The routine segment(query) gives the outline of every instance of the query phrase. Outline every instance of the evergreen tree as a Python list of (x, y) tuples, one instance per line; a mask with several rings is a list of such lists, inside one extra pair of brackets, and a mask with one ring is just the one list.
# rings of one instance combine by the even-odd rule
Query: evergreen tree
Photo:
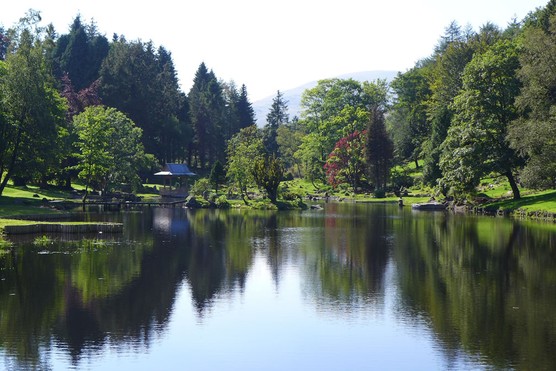
[(370, 180), (374, 186), (375, 190), (385, 190), (388, 179), (393, 158), (393, 145), (391, 140), (387, 133), (382, 109), (376, 107), (371, 110), (367, 129), (366, 148), (366, 158), (369, 171)]
[(267, 122), (264, 129), (264, 143), (266, 150), (269, 154), (278, 155), (279, 149), (277, 141), (277, 129), (282, 125), (288, 123), (289, 119), (287, 102), (280, 91), (277, 91), (277, 94), (274, 99), (266, 118)]
[(99, 73), (102, 62), (109, 52), (109, 43), (105, 36), (99, 34), (93, 22), (88, 26), (81, 23), (81, 17), (78, 15), (71, 26), (68, 34), (60, 36), (53, 51), (54, 71), (59, 79), (65, 74), (67, 74), (76, 90), (81, 90), (89, 86), (99, 78)]
[(221, 162), (217, 160), (213, 165), (209, 176), (209, 180), (215, 190), (215, 193), (218, 193), (219, 185), (224, 183), (226, 179), (226, 173), (224, 167)]
[(143, 143), (146, 151), (155, 155), (160, 163), (174, 160), (177, 152), (184, 152), (183, 147), (178, 151), (173, 145), (175, 139), (180, 137), (180, 133), (188, 131), (180, 125), (188, 125), (187, 121), (178, 119), (180, 108), (183, 108), (176, 74), (170, 54), (162, 47), (155, 51), (152, 43), (134, 42), (127, 42), (123, 37), (111, 44), (110, 51), (103, 64), (101, 70), (100, 94), (104, 104), (118, 109), (130, 117), (143, 132)]
[(239, 98), (236, 104), (236, 107), (239, 125), (237, 131), (242, 129), (256, 124), (255, 113), (251, 103), (248, 98), (247, 89), (245, 85), (243, 84), (240, 90)]
[(225, 101), (223, 97), (222, 88), (214, 73), (208, 70), (205, 64), (201, 63), (195, 75), (194, 82), (189, 94), (190, 109), (192, 125), (195, 133), (195, 148), (197, 164), (200, 168), (204, 168), (218, 159), (224, 161), (225, 157), (225, 133), (223, 133), (225, 112)]

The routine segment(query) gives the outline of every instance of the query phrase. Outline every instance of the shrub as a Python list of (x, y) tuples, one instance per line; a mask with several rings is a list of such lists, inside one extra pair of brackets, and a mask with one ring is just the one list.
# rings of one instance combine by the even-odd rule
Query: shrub
[(217, 197), (215, 201), (216, 207), (220, 209), (226, 209), (231, 207), (231, 205), (227, 199), (228, 198), (224, 195), (220, 195), (222, 196)]

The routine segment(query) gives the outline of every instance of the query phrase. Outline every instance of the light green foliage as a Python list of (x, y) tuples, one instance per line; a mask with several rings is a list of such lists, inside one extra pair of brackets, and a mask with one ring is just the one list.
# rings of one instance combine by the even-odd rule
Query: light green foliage
[(231, 183), (235, 184), (243, 196), (246, 196), (248, 186), (254, 183), (253, 172), (254, 163), (264, 155), (264, 149), (262, 135), (259, 129), (254, 125), (251, 126), (240, 130), (240, 132), (232, 137), (228, 143), (227, 156), (228, 154), (228, 165), (227, 176)]
[(521, 160), (509, 146), (506, 137), (509, 124), (517, 117), (514, 101), (519, 91), (519, 83), (516, 73), (518, 67), (517, 48), (511, 41), (500, 41), (482, 54), (477, 54), (467, 66), (463, 78), (463, 88), (459, 95), (455, 97), (452, 107), (455, 113), (454, 121), (442, 146), (440, 165), (443, 175), (439, 185), (456, 193), (473, 191), (479, 183), (481, 178), (491, 172), (497, 172), (508, 177), (516, 198), (521, 197), (512, 174)]
[(296, 151), (298, 150), (302, 142), (303, 135), (298, 124), (292, 123), (287, 123), (289, 124), (279, 126), (276, 132), (277, 133), (276, 140), (278, 144), (280, 156), (284, 164), (285, 168), (289, 171), (296, 172), (300, 177), (300, 161), (295, 156)]
[(284, 167), (280, 160), (274, 156), (266, 156), (256, 160), (253, 167), (253, 173), (254, 179), (258, 187), (265, 190), (270, 200), (273, 204), (276, 204), (278, 192), (278, 188), (284, 176)]
[(105, 191), (110, 190), (115, 184), (124, 183), (139, 184), (138, 172), (141, 167), (152, 161), (152, 157), (145, 154), (141, 140), (142, 131), (124, 114), (113, 108), (108, 108), (100, 106), (90, 106), (82, 113), (74, 117), (74, 127), (78, 135), (78, 139), (79, 177), (85, 181), (86, 186)]
[(211, 189), (211, 183), (209, 179), (205, 178), (201, 178), (201, 179), (196, 180), (192, 187), (191, 188), (191, 193), (196, 196), (204, 198), (207, 194), (208, 195)]
[(303, 94), (301, 104), (302, 110), (300, 123), (308, 134), (304, 138), (296, 157), (303, 163), (306, 178), (312, 179), (324, 179), (324, 173), (322, 169), (327, 156), (333, 149), (336, 142), (342, 138), (356, 131), (364, 131), (369, 118), (368, 112), (373, 107), (386, 107), (389, 97), (389, 87), (385, 80), (370, 82), (360, 83), (352, 79), (328, 79), (319, 81), (316, 87), (306, 90)]

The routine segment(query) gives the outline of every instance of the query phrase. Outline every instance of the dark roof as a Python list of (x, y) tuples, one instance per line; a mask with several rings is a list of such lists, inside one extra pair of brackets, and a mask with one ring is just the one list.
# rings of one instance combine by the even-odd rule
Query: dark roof
[(191, 171), (186, 164), (167, 163), (164, 167), (164, 170), (153, 175), (157, 175), (180, 176), (192, 176), (196, 175), (195, 173), (191, 172)]

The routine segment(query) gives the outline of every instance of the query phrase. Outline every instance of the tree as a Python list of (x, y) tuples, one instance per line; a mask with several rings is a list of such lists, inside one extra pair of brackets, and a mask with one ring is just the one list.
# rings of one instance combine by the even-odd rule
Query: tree
[(239, 126), (237, 131), (250, 126), (256, 124), (255, 113), (251, 103), (249, 100), (246, 86), (242, 85), (240, 92), (239, 98), (236, 104), (236, 109), (238, 118)]
[(54, 70), (58, 78), (67, 75), (71, 81), (76, 90), (82, 90), (89, 86), (99, 78), (99, 73), (102, 62), (108, 54), (110, 47), (108, 41), (105, 36), (98, 34), (97, 28), (92, 21), (89, 25), (85, 25), (81, 22), (81, 18), (78, 14), (75, 18), (71, 26), (68, 34), (60, 36), (53, 51)]
[(287, 112), (287, 101), (283, 97), (283, 93), (277, 90), (277, 94), (274, 98), (271, 106), (266, 118), (268, 119), (264, 129), (264, 142), (266, 150), (269, 154), (278, 155), (279, 149), (277, 141), (277, 129), (289, 122), (289, 116)]
[(329, 153), (333, 150), (335, 143), (342, 138), (352, 133), (356, 130), (363, 131), (369, 119), (369, 110), (374, 106), (386, 108), (389, 98), (389, 87), (385, 80), (379, 80), (372, 82), (366, 82), (362, 84), (352, 79), (328, 79), (319, 81), (316, 87), (304, 91), (301, 102), (302, 110), (300, 123), (307, 134), (304, 138), (296, 156), (303, 164), (306, 176), (313, 180), (324, 179), (323, 166)]
[(277, 135), (276, 139), (279, 149), (280, 157), (284, 164), (286, 171), (292, 171), (297, 170), (298, 176), (301, 176), (300, 171), (300, 161), (295, 156), (296, 151), (298, 150), (302, 142), (303, 134), (296, 118), (287, 124), (280, 126), (277, 130)]
[(65, 103), (54, 88), (54, 80), (49, 72), (48, 63), (45, 57), (45, 47), (42, 30), (37, 26), (40, 16), (35, 13), (31, 13), (21, 21), (16, 31), (12, 32), (12, 43), (5, 61), (1, 63), (0, 72), (0, 196), (11, 177), (18, 176), (22, 179), (34, 178), (44, 178), (46, 174), (58, 165), (58, 130), (64, 124)]
[(510, 123), (517, 118), (517, 111), (514, 102), (520, 88), (520, 83), (516, 74), (519, 64), (516, 44), (511, 41), (502, 40), (482, 54), (477, 54), (465, 68), (462, 91), (454, 98), (453, 109), (455, 113), (453, 124), (441, 149), (440, 167), (444, 176), (439, 183), (445, 189), (451, 189), (455, 192), (472, 190), (479, 184), (480, 178), (492, 172), (497, 172), (507, 177), (515, 199), (520, 199), (520, 193), (513, 173), (521, 163), (521, 159), (509, 145), (506, 137)]
[(278, 188), (284, 176), (284, 170), (282, 162), (274, 155), (267, 155), (256, 160), (253, 167), (253, 174), (255, 182), (259, 188), (261, 188), (265, 190), (269, 199), (273, 204), (277, 203)]
[(370, 179), (374, 186), (375, 190), (385, 190), (393, 158), (393, 144), (386, 130), (384, 119), (384, 114), (381, 108), (378, 107), (371, 110), (370, 117), (367, 128), (366, 146), (365, 144), (367, 166), (368, 164)]
[(176, 72), (171, 58), (171, 54), (160, 46), (156, 52), (152, 42), (144, 43), (140, 41), (132, 42), (127, 42), (123, 37), (112, 43), (108, 55), (104, 61), (100, 73), (100, 97), (105, 105), (116, 108), (127, 115), (143, 132), (143, 144), (147, 152), (155, 155), (159, 163), (167, 162), (180, 154), (185, 152), (185, 148), (176, 148), (176, 146), (187, 143), (183, 140), (183, 133), (188, 131), (189, 121), (179, 120), (182, 116), (180, 112), (183, 108), (183, 98), (180, 94)]
[(77, 142), (79, 163), (77, 167), (79, 171), (79, 177), (85, 181), (86, 193), (91, 188), (109, 192), (115, 185), (123, 183), (131, 183), (136, 189), (140, 182), (138, 175), (140, 168), (147, 165), (147, 161), (152, 161), (152, 156), (146, 155), (141, 140), (142, 130), (136, 126), (126, 115), (114, 108), (99, 106), (86, 107), (84, 112), (74, 117), (74, 126), (78, 136)]
[(356, 131), (346, 137), (340, 139), (336, 144), (335, 148), (329, 155), (326, 164), (324, 165), (329, 183), (335, 187), (342, 183), (348, 183), (355, 193), (365, 174), (366, 167), (365, 156), (365, 139), (367, 134), (366, 130), (362, 132)]
[(201, 63), (196, 72), (192, 87), (188, 95), (190, 106), (190, 112), (192, 124), (195, 135), (195, 149), (197, 162), (199, 167), (204, 168), (209, 164), (217, 160), (224, 161), (226, 132), (225, 127), (225, 101), (223, 96), (222, 87), (218, 81), (213, 71), (209, 71), (204, 63)]
[(224, 168), (221, 162), (217, 160), (213, 165), (209, 176), (209, 180), (215, 190), (215, 193), (218, 193), (218, 189), (220, 184), (224, 183), (226, 179), (226, 173)]
[(423, 145), (430, 134), (430, 124), (427, 118), (427, 102), (431, 96), (431, 91), (429, 83), (429, 76), (433, 61), (429, 59), (418, 62), (415, 67), (402, 74), (400, 72), (391, 84), (393, 90), (396, 98), (392, 109), (389, 113), (387, 121), (391, 126), (391, 132), (393, 136), (396, 150), (400, 159), (414, 161), (418, 169), (419, 165), (418, 161), (421, 156)]
[(464, 69), (473, 56), (474, 50), (470, 42), (472, 34), (463, 32), (456, 22), (452, 22), (446, 30), (433, 56), (434, 62), (430, 76), (431, 96), (427, 104), (427, 116), (431, 126), (431, 136), (423, 146), (425, 154), (424, 161), (423, 177), (426, 184), (435, 185), (437, 181), (442, 175), (439, 165), (440, 155), (440, 146), (445, 139), (453, 118), (453, 112), (450, 108), (453, 99), (458, 93), (462, 85), (461, 77)]
[(245, 203), (248, 204), (247, 199), (247, 187), (254, 183), (253, 172), (253, 168), (256, 161), (262, 157), (264, 153), (264, 148), (262, 134), (256, 125), (251, 126), (240, 130), (240, 132), (232, 137), (228, 143), (227, 154), (227, 161), (228, 167), (227, 172), (227, 176), (231, 183), (236, 185)]
[[(520, 176), (525, 184), (531, 187), (542, 189), (556, 188), (556, 143), (554, 139), (556, 135), (556, 73), (553, 67), (556, 63), (556, 2), (552, 1), (541, 13), (539, 26), (526, 28), (523, 37), (523, 46), (519, 58), (521, 66), (518, 73), (523, 86), (516, 101), (521, 117), (512, 124), (509, 131), (509, 139), (512, 147), (527, 158), (527, 162)], [(551, 15), (546, 14), (552, 10)]]

